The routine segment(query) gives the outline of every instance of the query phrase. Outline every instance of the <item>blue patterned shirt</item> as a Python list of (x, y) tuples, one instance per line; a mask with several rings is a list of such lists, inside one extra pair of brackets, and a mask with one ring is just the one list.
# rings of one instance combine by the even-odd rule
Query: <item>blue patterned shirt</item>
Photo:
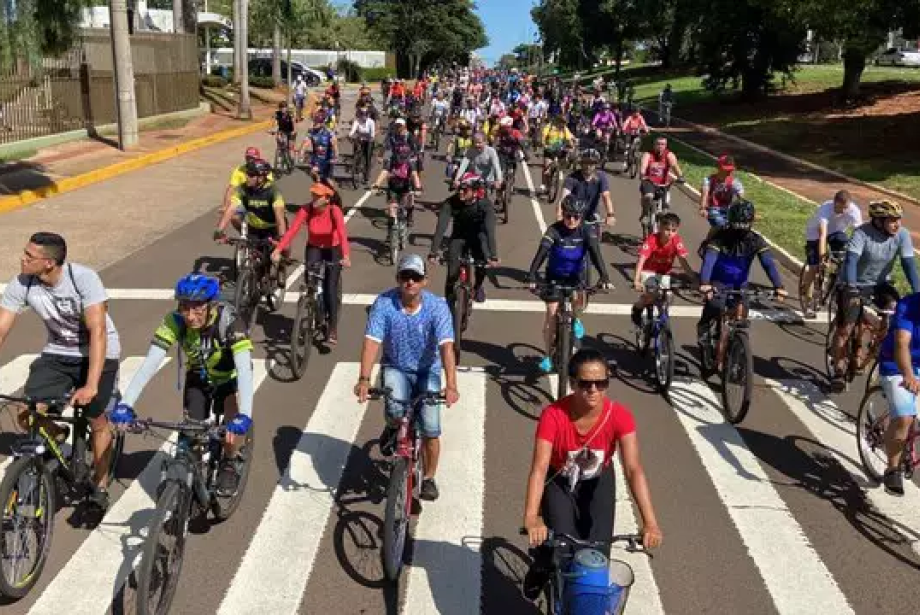
[(372, 306), (368, 319), (365, 336), (383, 345), (383, 365), (391, 366), (403, 372), (416, 373), (435, 370), (439, 373), (442, 367), (439, 349), (442, 344), (455, 341), (451, 313), (445, 300), (427, 291), (422, 291), (420, 309), (414, 314), (406, 314), (401, 303), (399, 289), (392, 289), (379, 295)]

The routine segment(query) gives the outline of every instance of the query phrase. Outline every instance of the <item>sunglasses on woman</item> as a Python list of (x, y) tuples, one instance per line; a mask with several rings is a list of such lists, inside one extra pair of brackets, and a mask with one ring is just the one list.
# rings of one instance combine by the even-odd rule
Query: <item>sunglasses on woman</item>
[(596, 380), (581, 379), (575, 380), (578, 388), (585, 391), (589, 390), (593, 387), (600, 391), (608, 390), (609, 384), (609, 378)]

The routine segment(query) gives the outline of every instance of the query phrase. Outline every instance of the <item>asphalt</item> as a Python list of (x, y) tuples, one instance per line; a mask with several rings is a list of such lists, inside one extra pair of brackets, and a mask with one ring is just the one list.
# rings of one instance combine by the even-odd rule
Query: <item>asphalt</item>
[[(264, 359), (268, 376), (257, 391), (255, 409), (258, 433), (252, 475), (239, 511), (225, 524), (192, 524), (173, 613), (245, 612), (223, 602), (229, 591), (286, 607), (265, 606), (258, 612), (421, 613), (534, 613), (535, 609), (519, 592), (528, 552), (518, 533), (536, 418), (551, 398), (551, 383), (536, 373), (542, 316), (533, 296), (519, 288), (541, 235), (540, 222), (554, 219), (548, 204), (533, 206), (524, 174), (520, 173), (510, 224), (498, 226), (500, 263), (487, 286), (489, 300), (521, 301), (504, 311), (476, 305), (462, 355), (468, 386), (460, 392), (476, 403), (446, 411), (440, 502), (426, 503), (412, 529), (416, 532), (464, 530), (462, 538), (429, 536), (410, 544), (409, 566), (396, 587), (384, 582), (379, 556), (387, 467), (374, 444), (382, 426), (381, 407), (373, 402), (353, 431), (320, 433), (304, 427), (333, 404), (345, 425), (358, 407), (347, 395), (352, 380), (341, 378), (358, 358), (366, 314), (360, 295), (379, 293), (392, 285), (394, 270), (377, 259), (383, 237), (382, 198), (344, 186), (345, 208), (363, 202), (348, 223), (353, 265), (344, 278), (345, 305), (336, 349), (317, 348), (302, 381), (291, 382), (284, 365), (294, 305), (260, 316), (253, 332), (257, 359)], [(831, 400), (842, 414), (834, 414), (820, 391), (807, 398), (811, 385), (823, 385), (823, 323), (755, 321), (751, 327), (756, 383), (751, 413), (736, 429), (718, 415), (718, 382), (699, 378), (693, 316), (672, 319), (679, 353), (678, 380), (669, 400), (653, 390), (648, 361), (636, 354), (628, 315), (587, 314), (587, 342), (617, 361), (618, 374), (609, 394), (631, 408), (636, 417), (644, 465), (665, 540), (651, 561), (624, 554), (639, 576), (628, 606), (628, 613), (895, 613), (912, 608), (918, 568), (915, 483), (903, 501), (887, 497), (862, 476), (851, 432), (863, 385)], [(134, 613), (133, 558), (145, 532), (139, 522), (152, 503), (120, 521), (105, 520), (95, 530), (82, 526), (71, 508), (58, 511), (50, 560), (33, 592), (17, 603), (3, 603), (3, 614), (50, 613), (55, 595), (73, 597), (73, 613)], [(108, 289), (166, 289), (189, 270), (225, 272), (231, 252), (210, 242), (220, 193), (190, 190), (200, 179), (177, 174), (200, 216), (184, 221), (101, 271)], [(639, 240), (637, 183), (610, 172), (618, 223), (606, 235), (602, 251), (618, 288), (596, 299), (595, 305), (628, 305), (636, 299), (628, 281)], [(285, 594), (236, 575), (241, 562), (262, 552), (254, 546), (274, 520), (268, 512), (286, 497), (304, 497), (304, 517), (290, 516), (297, 537), (246, 568), (292, 584)], [(170, 307), (169, 300), (114, 300), (109, 309), (122, 338), (123, 358), (144, 356), (154, 327)], [(437, 205), (447, 196), (442, 161), (429, 162), (411, 243), (420, 254), (428, 251)], [(134, 490), (162, 440), (130, 436), (113, 494), (113, 509)], [(138, 406), (139, 414), (174, 420), (180, 412), (175, 357), (151, 383)], [(44, 334), (34, 316), (23, 316), (1, 350), (0, 365), (39, 350)], [(672, 207), (685, 218), (680, 233), (695, 248), (706, 230), (692, 201), (675, 190)], [(309, 179), (298, 171), (278, 184), (290, 204), (308, 199)], [(120, 199), (145, 199), (143, 176), (154, 169), (136, 171), (137, 190), (122, 184)], [(161, 165), (177, 169), (213, 154), (210, 148)], [(795, 413), (778, 385), (784, 383), (804, 402), (805, 415)], [(630, 502), (621, 500), (617, 512), (617, 531), (630, 524)], [(315, 467), (317, 485), (297, 474), (304, 459)], [(105, 198), (105, 183), (80, 190), (86, 198)], [(429, 288), (442, 293), (444, 271), (433, 270)], [(105, 599), (88, 606), (76, 599), (101, 590)], [(289, 556), (315, 542), (315, 556)], [(797, 272), (783, 271), (787, 286), (794, 289)], [(0, 443), (5, 454), (13, 435), (2, 433)], [(695, 305), (691, 297), (678, 299), (678, 305)]]

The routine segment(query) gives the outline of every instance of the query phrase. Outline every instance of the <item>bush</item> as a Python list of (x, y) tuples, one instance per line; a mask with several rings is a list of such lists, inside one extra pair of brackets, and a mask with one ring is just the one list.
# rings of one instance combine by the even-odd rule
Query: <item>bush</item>
[(365, 68), (361, 69), (361, 79), (368, 82), (379, 81), (395, 76), (395, 71), (385, 67), (375, 67), (373, 68)]
[(224, 77), (217, 75), (208, 75), (202, 78), (202, 85), (207, 87), (218, 88), (224, 88), (228, 85), (228, 81)]
[(249, 81), (249, 85), (252, 87), (267, 89), (274, 89), (275, 85), (273, 79), (269, 76), (250, 76)]
[(361, 67), (355, 62), (346, 58), (340, 58), (337, 64), (336, 72), (348, 82), (356, 82), (361, 81)]

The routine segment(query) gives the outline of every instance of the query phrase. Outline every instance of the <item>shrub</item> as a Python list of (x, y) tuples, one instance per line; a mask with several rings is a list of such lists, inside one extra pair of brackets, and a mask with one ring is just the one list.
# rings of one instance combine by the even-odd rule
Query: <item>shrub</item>
[(269, 76), (250, 76), (249, 81), (249, 85), (252, 87), (267, 89), (274, 89), (275, 85), (273, 79)]
[(363, 80), (368, 82), (379, 81), (395, 76), (395, 71), (389, 68), (383, 67), (375, 67), (373, 68), (365, 68), (361, 69), (361, 76)]
[(348, 82), (357, 82), (361, 80), (361, 67), (355, 62), (347, 58), (340, 58), (337, 63), (336, 72)]
[(202, 85), (207, 87), (218, 88), (224, 88), (228, 85), (228, 81), (224, 77), (217, 75), (208, 75), (202, 78)]

